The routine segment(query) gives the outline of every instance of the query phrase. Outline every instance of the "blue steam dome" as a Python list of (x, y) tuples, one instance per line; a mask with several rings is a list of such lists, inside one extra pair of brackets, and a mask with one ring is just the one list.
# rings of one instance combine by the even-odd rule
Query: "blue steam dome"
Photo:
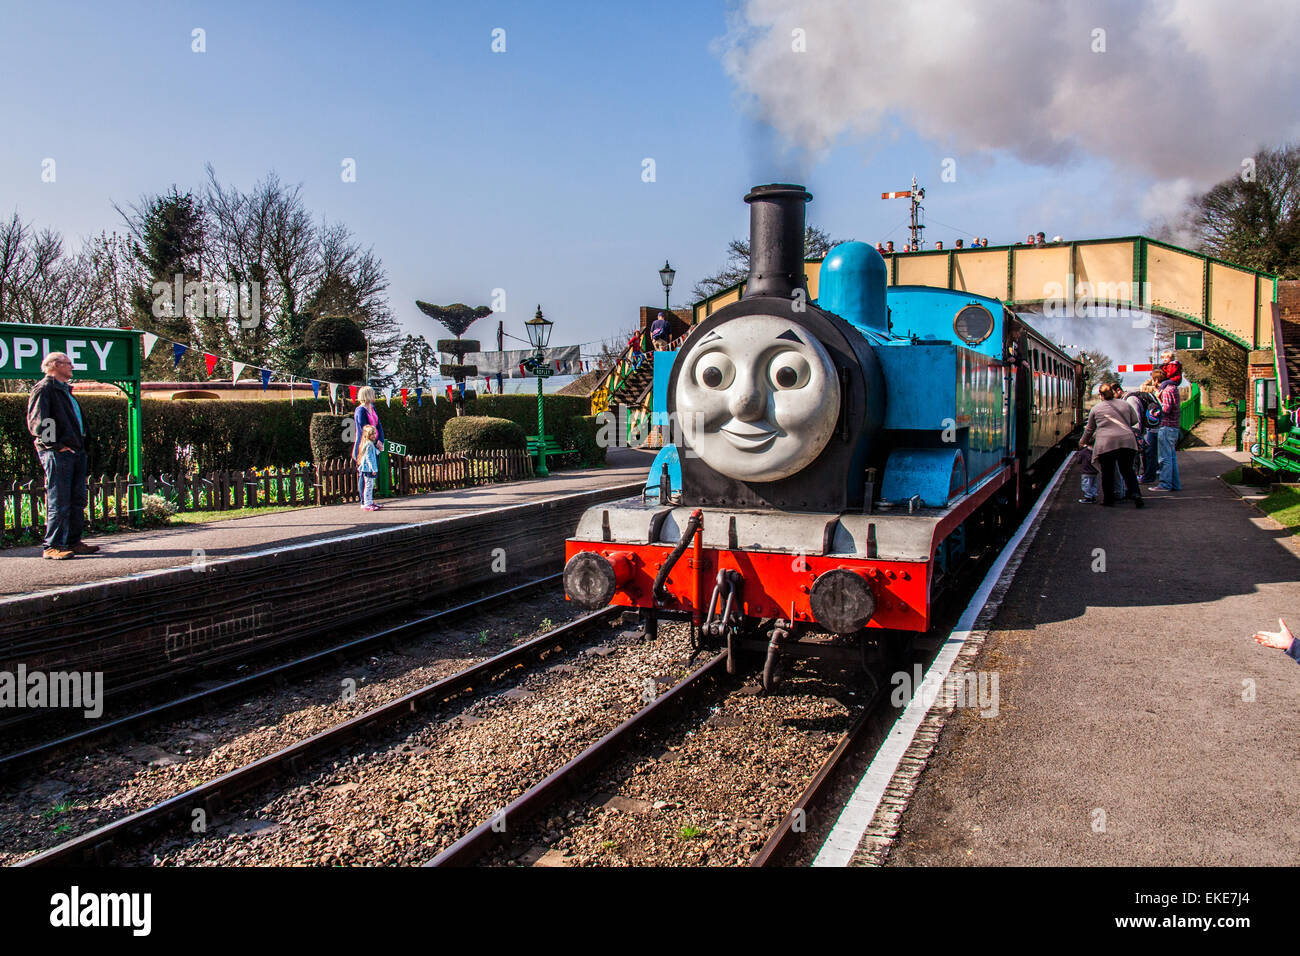
[(884, 259), (872, 246), (863, 242), (854, 241), (838, 244), (825, 257), (819, 275), (819, 294), (817, 303), (821, 308), (837, 314), (866, 334), (889, 335), (886, 296), (888, 272)]

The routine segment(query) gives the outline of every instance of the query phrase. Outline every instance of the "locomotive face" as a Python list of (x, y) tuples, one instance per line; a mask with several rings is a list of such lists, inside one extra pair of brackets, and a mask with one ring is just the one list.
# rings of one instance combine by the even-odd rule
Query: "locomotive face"
[(804, 327), (785, 317), (753, 315), (719, 323), (688, 350), (675, 387), (675, 407), (689, 447), (713, 470), (741, 481), (775, 481), (795, 475), (817, 458), (836, 428), (840, 407), (840, 385), (832, 360), (823, 345)]

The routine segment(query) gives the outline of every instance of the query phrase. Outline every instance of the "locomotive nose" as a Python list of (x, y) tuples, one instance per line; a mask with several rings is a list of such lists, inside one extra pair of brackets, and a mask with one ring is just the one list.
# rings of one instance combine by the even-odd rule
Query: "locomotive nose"
[(617, 552), (606, 555), (594, 552), (579, 552), (568, 561), (563, 574), (565, 589), (570, 598), (583, 607), (590, 609), (598, 609), (608, 605), (618, 587), (627, 583), (633, 571), (627, 555)]

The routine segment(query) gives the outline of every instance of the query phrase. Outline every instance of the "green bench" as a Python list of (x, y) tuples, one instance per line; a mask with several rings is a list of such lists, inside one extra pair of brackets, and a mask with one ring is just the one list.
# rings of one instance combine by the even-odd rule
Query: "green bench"
[(526, 436), (527, 448), (529, 455), (535, 458), (539, 453), (539, 445), (548, 458), (577, 453), (576, 449), (563, 449), (552, 435), (542, 435), (540, 443), (537, 436)]

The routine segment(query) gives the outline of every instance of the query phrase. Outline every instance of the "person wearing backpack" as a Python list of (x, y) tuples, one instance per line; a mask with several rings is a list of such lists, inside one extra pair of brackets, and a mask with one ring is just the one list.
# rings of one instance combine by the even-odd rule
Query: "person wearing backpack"
[[(1139, 424), (1138, 447), (1135, 467), (1140, 481), (1152, 481), (1154, 478), (1146, 477), (1154, 474), (1154, 469), (1147, 470), (1147, 437), (1154, 424), (1158, 426), (1159, 405), (1140, 388), (1136, 390), (1132, 390), (1124, 395), (1124, 399), (1135, 411)], [(1150, 405), (1156, 405), (1157, 420), (1153, 423), (1148, 414)]]
[(1141, 385), (1139, 394), (1142, 405), (1141, 419), (1145, 429), (1140, 451), (1143, 468), (1140, 480), (1142, 484), (1155, 483), (1158, 479), (1158, 432), (1162, 413), (1154, 380), (1150, 379)]

